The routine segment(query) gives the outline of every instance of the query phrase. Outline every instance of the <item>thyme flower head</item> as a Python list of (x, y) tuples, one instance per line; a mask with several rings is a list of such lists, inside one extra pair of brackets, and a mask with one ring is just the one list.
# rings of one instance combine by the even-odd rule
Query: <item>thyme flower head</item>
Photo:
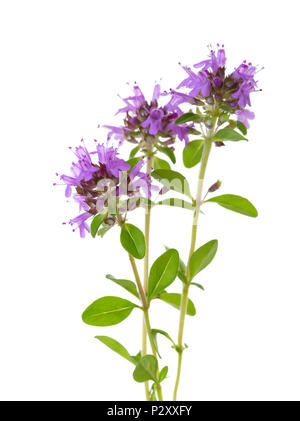
[(141, 159), (133, 166), (118, 157), (118, 149), (113, 147), (102, 144), (96, 144), (96, 150), (89, 152), (83, 143), (73, 151), (76, 157), (76, 161), (72, 163), (71, 170), (71, 175), (59, 175), (60, 179), (65, 187), (65, 197), (72, 197), (79, 206), (79, 210), (84, 211), (74, 218), (69, 220), (70, 225), (76, 225), (80, 232), (81, 237), (85, 237), (85, 231), (91, 232), (87, 220), (98, 215), (103, 219), (104, 228), (108, 228), (126, 218), (126, 212), (132, 210), (139, 206), (151, 196), (151, 190), (155, 190), (155, 187), (151, 185), (149, 174), (141, 171), (146, 159)]
[(189, 76), (178, 85), (177, 89), (186, 88), (189, 93), (184, 93), (173, 90), (171, 99), (167, 106), (170, 111), (176, 111), (181, 104), (186, 103), (207, 107), (205, 108), (217, 107), (235, 115), (238, 121), (241, 121), (249, 129), (249, 124), (248, 120), (253, 120), (255, 116), (253, 112), (245, 107), (251, 106), (250, 95), (258, 89), (255, 77), (259, 70), (258, 67), (245, 60), (233, 71), (228, 74), (226, 72), (226, 56), (224, 46), (218, 45), (217, 50), (210, 50), (208, 59), (201, 61), (193, 66), (198, 71), (194, 71), (185, 65), (183, 68)]
[(154, 88), (152, 98), (150, 102), (147, 101), (139, 86), (135, 84), (133, 88), (133, 95), (122, 99), (126, 105), (119, 109), (116, 114), (120, 113), (125, 114), (122, 127), (104, 125), (103, 127), (109, 129), (108, 140), (114, 138), (122, 144), (125, 140), (132, 143), (139, 145), (140, 150), (146, 154), (151, 149), (155, 148), (158, 150), (162, 147), (166, 147), (174, 149), (171, 145), (173, 145), (177, 136), (187, 144), (189, 140), (188, 135), (192, 130), (192, 125), (184, 124), (179, 126), (174, 124), (177, 118), (183, 114), (179, 107), (175, 110), (171, 110), (164, 105), (160, 105), (161, 98), (169, 94), (165, 92), (162, 93), (160, 84), (156, 84)]

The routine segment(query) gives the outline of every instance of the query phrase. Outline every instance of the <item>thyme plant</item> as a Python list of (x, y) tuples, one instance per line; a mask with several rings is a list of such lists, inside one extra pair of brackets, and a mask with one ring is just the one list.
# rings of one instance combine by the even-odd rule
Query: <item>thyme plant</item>
[[(141, 338), (136, 355), (132, 355), (114, 338), (106, 336), (95, 336), (98, 340), (132, 364), (134, 381), (144, 383), (146, 400), (163, 400), (162, 384), (168, 373), (168, 367), (159, 365), (158, 337), (163, 336), (169, 340), (172, 350), (178, 354), (177, 372), (174, 376), (173, 400), (176, 400), (180, 380), (183, 354), (185, 349), (183, 338), (186, 315), (193, 316), (197, 313), (195, 307), (189, 296), (190, 287), (204, 288), (194, 280), (214, 259), (219, 244), (215, 238), (197, 248), (198, 221), (202, 206), (214, 203), (226, 209), (251, 217), (257, 217), (257, 210), (246, 198), (233, 194), (211, 195), (221, 187), (221, 181), (216, 181), (205, 193), (204, 184), (207, 165), (214, 147), (222, 147), (231, 142), (246, 141), (249, 120), (254, 120), (254, 114), (250, 109), (250, 94), (258, 90), (256, 79), (257, 67), (245, 61), (230, 73), (226, 73), (226, 59), (224, 47), (218, 45), (217, 51), (211, 50), (207, 59), (194, 65), (194, 69), (183, 67), (188, 76), (171, 92), (162, 92), (159, 84), (155, 85), (151, 101), (147, 101), (140, 88), (134, 84), (132, 95), (123, 99), (125, 106), (116, 112), (124, 115), (122, 126), (103, 126), (109, 130), (106, 143), (96, 143), (94, 150), (88, 150), (84, 142), (73, 150), (76, 158), (71, 167), (71, 175), (60, 175), (60, 180), (66, 186), (65, 197), (72, 197), (79, 204), (80, 214), (68, 222), (74, 230), (78, 229), (82, 238), (87, 232), (95, 239), (103, 238), (110, 229), (119, 229), (121, 245), (128, 256), (132, 270), (132, 279), (119, 278), (107, 273), (106, 278), (120, 286), (132, 295), (132, 300), (111, 296), (99, 297), (84, 310), (82, 317), (84, 323), (98, 327), (115, 325), (122, 322), (133, 312), (143, 314)], [(172, 219), (172, 207), (180, 207), (191, 213), (191, 232), (188, 258), (185, 263), (175, 248), (168, 249), (153, 262), (149, 262), (151, 208), (162, 206), (170, 206), (170, 224), (175, 223)], [(166, 331), (151, 327), (151, 304), (156, 298), (179, 309), (178, 333), (176, 340)], [(187, 178), (176, 170), (176, 161), (174, 150), (178, 147), (177, 138), (184, 142), (183, 159), (184, 166), (188, 169), (199, 165), (198, 185), (195, 194), (191, 192)], [(129, 222), (132, 212), (141, 207), (145, 210), (144, 227), (138, 227)], [(133, 145), (129, 158), (125, 159), (118, 156), (125, 141)], [(168, 288), (177, 278), (182, 282), (182, 293), (168, 292)], [(142, 275), (138, 272), (136, 260), (144, 260), (144, 270)], [(151, 235), (158, 235), (152, 226)], [(188, 112), (183, 112), (182, 107), (189, 108)]]

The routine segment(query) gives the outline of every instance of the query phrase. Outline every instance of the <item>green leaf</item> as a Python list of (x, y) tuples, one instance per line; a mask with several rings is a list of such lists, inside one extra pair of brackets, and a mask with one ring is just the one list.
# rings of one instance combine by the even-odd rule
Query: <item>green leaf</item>
[(214, 197), (206, 201), (207, 202), (214, 202), (223, 207), (232, 211), (251, 217), (257, 217), (258, 213), (256, 209), (252, 204), (252, 203), (245, 198), (244, 198), (240, 196), (228, 194), (224, 194), (226, 195), (222, 195)]
[(228, 112), (232, 113), (234, 109), (230, 106), (225, 104), (221, 104), (223, 105), (220, 105), (220, 108), (225, 111)]
[[(179, 262), (178, 271), (177, 275), (182, 282), (186, 284), (187, 282), (186, 275), (186, 266), (184, 262), (183, 262), (181, 258), (179, 258)], [(169, 250), (169, 247), (165, 246), (166, 250)]]
[(158, 364), (157, 359), (152, 355), (144, 355), (140, 361), (137, 365), (133, 373), (133, 377), (135, 381), (140, 382), (144, 382), (150, 380), (154, 380), (152, 381), (157, 382), (157, 378)]
[(186, 266), (184, 262), (180, 259), (179, 262), (178, 274), (177, 275), (179, 278), (183, 283), (187, 283), (186, 272)]
[(126, 163), (130, 165), (130, 169), (128, 171), (130, 172), (135, 165), (140, 161), (141, 158), (142, 160), (142, 156), (138, 157), (134, 157), (126, 161)]
[(107, 217), (107, 212), (105, 212), (103, 213), (97, 214), (93, 219), (91, 223), (90, 230), (91, 228), (91, 234), (94, 239), (96, 235), (100, 226), (105, 218)]
[(175, 124), (177, 125), (192, 121), (197, 121), (201, 120), (201, 117), (198, 115), (191, 112), (189, 112), (182, 115), (176, 119)]
[(135, 362), (123, 345), (122, 346), (119, 342), (112, 338), (107, 336), (96, 336), (95, 338), (102, 342), (103, 343), (108, 347), (117, 353), (121, 356), (129, 361), (134, 364), (135, 364)]
[(171, 169), (170, 164), (166, 161), (157, 157), (154, 157), (154, 162), (153, 166), (154, 170), (161, 169)]
[(178, 207), (190, 210), (194, 210), (195, 206), (194, 208), (193, 204), (182, 199), (176, 198), (167, 198), (169, 199), (165, 199), (156, 203), (156, 205), (164, 205), (174, 207)]
[(178, 271), (179, 259), (179, 255), (176, 249), (169, 249), (159, 257), (156, 260), (153, 264), (150, 270), (148, 285), (148, 292), (150, 300), (161, 292), (175, 280)]
[(185, 194), (189, 197), (192, 198), (188, 182), (184, 176), (178, 172), (171, 170), (160, 169), (152, 172), (152, 177), (159, 181), (166, 187), (170, 189), (180, 193)]
[(213, 138), (213, 140), (222, 141), (236, 141), (247, 140), (246, 138), (234, 130), (230, 128), (225, 128), (218, 131)]
[[(178, 309), (180, 309), (181, 298), (181, 294), (175, 293), (164, 293), (160, 294), (159, 299), (169, 304)], [(196, 310), (194, 305), (192, 301), (188, 298), (187, 313), (187, 314), (193, 316), (196, 314)]]
[(142, 133), (138, 130), (134, 130), (136, 131), (132, 131), (127, 134), (127, 135), (133, 137), (138, 136)]
[(199, 139), (201, 140), (194, 140), (188, 143), (187, 147), (183, 150), (183, 162), (186, 168), (191, 168), (198, 164), (201, 160), (203, 149), (204, 144), (203, 140)]
[(109, 274), (107, 274), (106, 277), (108, 279), (119, 285), (138, 298), (139, 298), (139, 296), (135, 283), (129, 280), (123, 279), (117, 279), (113, 276)]
[(194, 278), (196, 274), (203, 270), (213, 259), (217, 251), (218, 245), (218, 241), (216, 240), (212, 240), (202, 246), (193, 253), (190, 259), (189, 264), (190, 279)]
[(107, 296), (99, 299), (95, 301), (84, 311), (82, 315), (82, 319), (86, 324), (96, 326), (108, 326), (117, 324), (121, 322), (129, 316), (132, 311), (137, 305), (127, 300), (118, 297), (112, 296)]
[(141, 359), (142, 357), (141, 351), (139, 351), (135, 356), (131, 356), (131, 360), (132, 359), (134, 364), (137, 365)]
[(150, 401), (157, 401), (156, 393), (157, 389), (157, 383), (153, 382), (155, 383), (152, 383), (150, 390)]
[(159, 374), (159, 382), (161, 383), (166, 377), (168, 373), (168, 366), (164, 366), (161, 370)]
[(129, 158), (134, 158), (135, 156), (138, 152), (140, 148), (141, 147), (137, 146), (133, 148), (130, 153)]
[(121, 229), (120, 240), (122, 245), (126, 251), (134, 257), (138, 259), (144, 258), (146, 249), (145, 238), (143, 233), (140, 229), (135, 226), (131, 224), (123, 224)]
[(196, 286), (200, 289), (204, 291), (205, 290), (203, 286), (201, 284), (193, 282), (192, 281), (190, 285), (192, 285)]
[(238, 121), (237, 122), (237, 127), (241, 132), (244, 135), (248, 134), (247, 133), (247, 129), (246, 127), (242, 122)]
[(174, 165), (176, 162), (176, 158), (174, 153), (172, 149), (166, 147), (162, 147), (157, 145), (156, 147), (158, 151), (159, 151), (169, 157), (169, 158)]
[(104, 223), (103, 227), (98, 230), (98, 236), (101, 236), (102, 239), (106, 233), (112, 228), (112, 226), (105, 224)]
[(172, 339), (168, 333), (162, 330), (158, 329), (151, 329), (151, 333), (153, 340), (157, 353), (161, 359), (161, 357), (158, 349), (157, 338), (157, 334), (160, 334), (164, 336), (172, 342), (173, 346), (176, 346), (175, 342)]
[(155, 389), (152, 389), (150, 397), (150, 401), (157, 401), (156, 394), (155, 393)]

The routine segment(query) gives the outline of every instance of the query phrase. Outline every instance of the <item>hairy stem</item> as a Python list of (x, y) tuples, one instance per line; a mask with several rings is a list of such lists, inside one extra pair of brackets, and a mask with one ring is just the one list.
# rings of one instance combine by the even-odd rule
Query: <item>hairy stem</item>
[(205, 140), (204, 147), (198, 179), (198, 183), (196, 199), (196, 204), (194, 213), (193, 218), (193, 222), (189, 255), (186, 272), (187, 283), (183, 285), (182, 298), (181, 297), (180, 314), (178, 336), (178, 360), (177, 373), (174, 391), (173, 396), (173, 400), (176, 401), (180, 377), (182, 361), (183, 345), (183, 336), (185, 317), (187, 309), (189, 285), (191, 281), (190, 279), (189, 266), (189, 262), (191, 257), (195, 250), (196, 241), (197, 233), (197, 227), (199, 215), (200, 210), (203, 187), (204, 178), (208, 160), (211, 148), (212, 142), (210, 138)]

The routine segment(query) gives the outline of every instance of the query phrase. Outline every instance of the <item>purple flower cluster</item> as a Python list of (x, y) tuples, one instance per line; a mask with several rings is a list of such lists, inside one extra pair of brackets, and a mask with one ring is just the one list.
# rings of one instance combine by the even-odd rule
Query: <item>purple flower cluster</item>
[(156, 84), (154, 88), (153, 94), (151, 102), (147, 102), (144, 95), (141, 90), (136, 84), (133, 88), (133, 96), (128, 97), (123, 99), (125, 106), (117, 111), (117, 113), (125, 113), (124, 124), (120, 127), (104, 125), (104, 127), (110, 130), (108, 134), (108, 141), (112, 137), (122, 143), (126, 140), (132, 143), (139, 144), (141, 150), (146, 153), (153, 147), (157, 146), (168, 147), (174, 143), (177, 136), (187, 144), (190, 127), (186, 124), (179, 126), (175, 125), (176, 119), (183, 113), (177, 106), (176, 110), (170, 110), (168, 107), (159, 105), (159, 99), (167, 94), (161, 92), (160, 84)]
[[(60, 179), (66, 187), (65, 193), (66, 197), (70, 197), (74, 189), (73, 199), (79, 204), (79, 210), (84, 212), (69, 221), (70, 226), (76, 224), (79, 229), (81, 238), (85, 236), (85, 231), (90, 232), (90, 229), (86, 221), (97, 214), (105, 212), (106, 216), (104, 222), (112, 226), (116, 221), (116, 215), (131, 209), (126, 207), (126, 198), (139, 198), (143, 197), (142, 193), (147, 197), (151, 197), (151, 190), (155, 188), (150, 184), (150, 175), (141, 171), (146, 159), (140, 159), (133, 168), (122, 159), (118, 158), (118, 151), (116, 148), (107, 146), (102, 144), (97, 144), (95, 151), (89, 152), (83, 144), (75, 148), (74, 153), (77, 159), (72, 163), (71, 170), (71, 175), (60, 175)], [(97, 162), (93, 163), (92, 157), (97, 156)], [(110, 204), (114, 203), (114, 209)]]
[(195, 72), (187, 67), (182, 67), (189, 76), (178, 85), (177, 89), (186, 88), (189, 90), (188, 94), (184, 94), (176, 91), (172, 91), (172, 97), (167, 107), (170, 111), (176, 110), (179, 105), (183, 103), (188, 103), (196, 105), (205, 105), (210, 107), (213, 105), (222, 106), (226, 106), (231, 112), (236, 114), (238, 120), (244, 123), (247, 128), (249, 127), (248, 119), (254, 119), (254, 113), (245, 108), (251, 105), (250, 94), (257, 90), (257, 82), (255, 76), (258, 70), (257, 67), (245, 61), (240, 65), (231, 73), (227, 76), (225, 71), (226, 57), (224, 48), (218, 45), (218, 51), (210, 50), (209, 58), (194, 65), (194, 68), (199, 69)]

